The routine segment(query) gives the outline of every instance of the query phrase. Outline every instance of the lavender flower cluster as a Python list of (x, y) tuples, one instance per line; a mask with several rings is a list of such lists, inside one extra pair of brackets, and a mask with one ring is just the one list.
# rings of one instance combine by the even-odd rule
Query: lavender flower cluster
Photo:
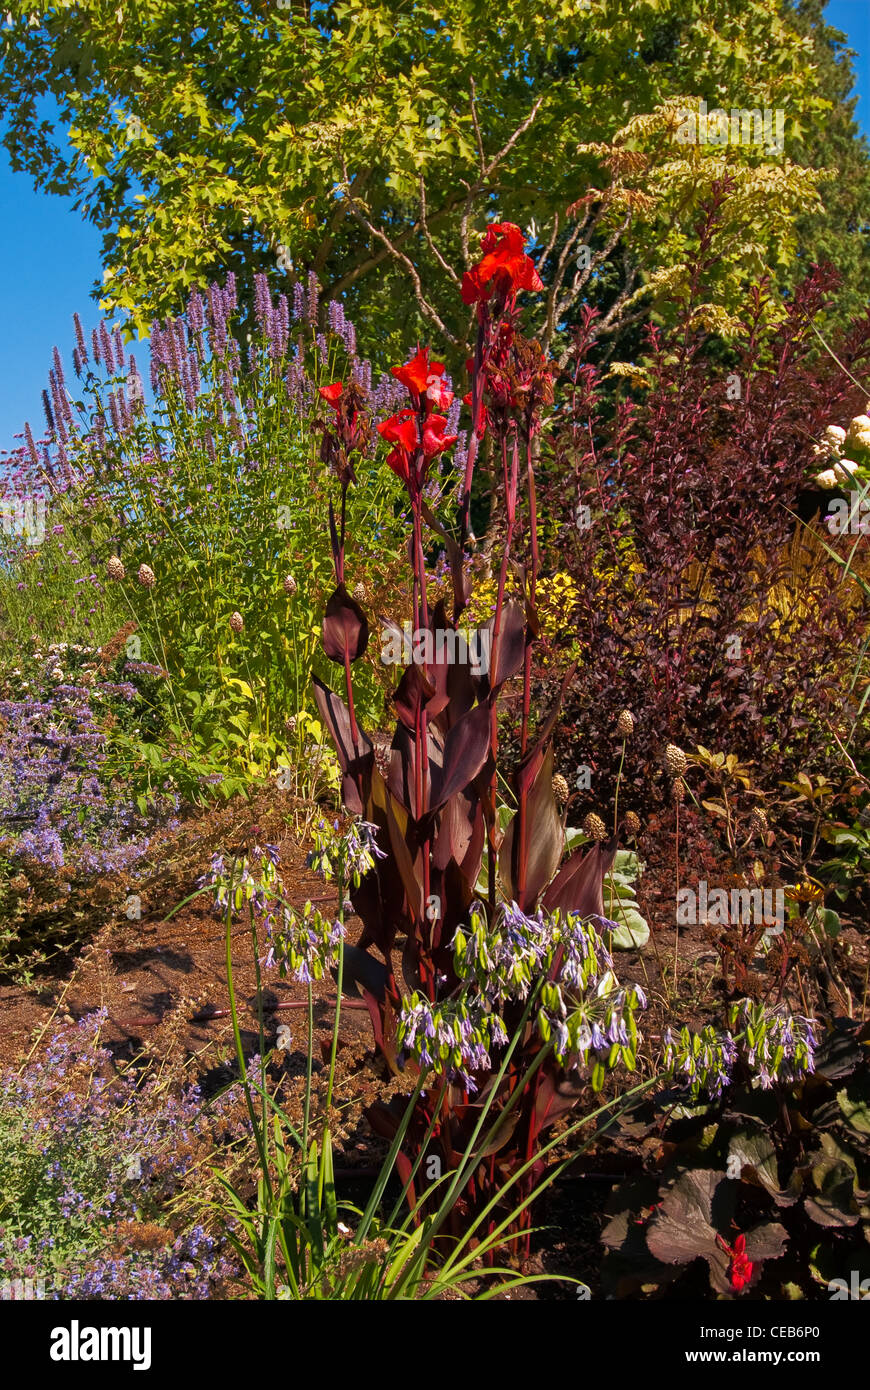
[(491, 1069), (491, 1050), (508, 1042), (508, 1036), (499, 1014), (487, 1010), (480, 999), (469, 1000), (463, 997), (433, 1004), (415, 991), (403, 1004), (397, 1024), (397, 1041), (403, 1058), (412, 1057), (421, 1067), (432, 1067), (472, 1095), (479, 1089), (471, 1072), (485, 1072)]
[(665, 1070), (677, 1080), (687, 1082), (690, 1087), (692, 1099), (697, 1100), (704, 1091), (713, 1099), (718, 1099), (731, 1079), (732, 1069), (739, 1053), (731, 1033), (719, 1031), (707, 1024), (699, 1033), (691, 1034), (685, 1025), (676, 1036), (670, 1028), (665, 1030), (663, 1058)]
[(329, 824), (321, 819), (313, 833), (315, 849), (308, 854), (307, 864), (328, 882), (340, 877), (345, 884), (352, 882), (356, 888), (364, 876), (374, 868), (376, 858), (383, 859), (387, 853), (379, 847), (376, 839), (378, 826), (360, 819), (352, 821), (343, 832), (338, 821)]
[(224, 854), (213, 854), (209, 870), (196, 881), (199, 887), (214, 887), (213, 907), (216, 913), (223, 914), (229, 905), (233, 913), (239, 913), (246, 904), (250, 904), (255, 914), (261, 916), (271, 913), (280, 889), (276, 867), (280, 859), (278, 847), (272, 843), (264, 846), (255, 845), (249, 854), (228, 869)]
[(684, 1026), (676, 1037), (669, 1028), (664, 1035), (664, 1065), (676, 1079), (684, 1078), (690, 1083), (693, 1100), (704, 1092), (717, 1100), (732, 1079), (734, 1065), (740, 1056), (762, 1089), (770, 1089), (776, 1084), (791, 1084), (813, 1073), (815, 1066), (816, 1037), (814, 1020), (790, 1012), (785, 1004), (771, 1008), (744, 999), (732, 1005), (729, 1017), (730, 1031), (718, 1031), (708, 1024), (700, 1033), (693, 1034)]
[(298, 333), (291, 352), (291, 334), (295, 328), (314, 334), (315, 361), (320, 372), (328, 370), (332, 355), (330, 342), (341, 347), (348, 360), (350, 376), (368, 391), (374, 419), (388, 418), (404, 400), (403, 388), (390, 374), (383, 375), (373, 388), (371, 363), (357, 355), (356, 332), (339, 301), (330, 301), (326, 314), (328, 334), (316, 331), (320, 318), (320, 293), (316, 275), (310, 273), (307, 284), (295, 283), (290, 295), (279, 294), (274, 300), (265, 274), (254, 276), (253, 327), (245, 364), (250, 380), (245, 385), (241, 351), (233, 330), (232, 318), (238, 306), (235, 284), (231, 276), (225, 288), (210, 285), (206, 297), (192, 295), (185, 316), (152, 327), (152, 386), (156, 397), (177, 392), (191, 415), (196, 411), (201, 378), (209, 361), (220, 386), (223, 409), (240, 446), (256, 426), (254, 415), (246, 409), (255, 405), (254, 381), (260, 372), (282, 379), (287, 397), (296, 411), (305, 415), (317, 401), (317, 383), (307, 370), (305, 341)]
[(346, 934), (344, 924), (338, 920), (330, 920), (307, 900), (300, 912), (285, 906), (279, 928), (274, 928), (270, 922), (267, 927), (271, 942), (263, 964), (268, 968), (278, 966), (282, 976), (290, 975), (300, 983), (309, 984), (321, 979), (328, 968), (337, 963), (340, 945)]
[(478, 1027), (485, 1026), (483, 1020), (499, 1016), (509, 1002), (526, 1002), (534, 986), (540, 986), (537, 1026), (544, 1041), (552, 1041), (560, 1064), (593, 1062), (597, 1084), (603, 1067), (611, 1068), (621, 1061), (630, 1068), (634, 1068), (638, 1039), (635, 1012), (647, 1006), (640, 986), (620, 987), (613, 970), (613, 961), (594, 925), (610, 926), (604, 919), (584, 919), (577, 914), (545, 913), (526, 914), (514, 903), (500, 905), (491, 922), (482, 904), (473, 904), (467, 929), (457, 928), (453, 941), (455, 971), (468, 988), (470, 1014)]
[(801, 1015), (791, 1013), (783, 1003), (771, 1009), (745, 999), (733, 1005), (729, 1021), (732, 1031), (736, 1032), (745, 1050), (748, 1065), (756, 1071), (762, 1089), (769, 1089), (776, 1083), (792, 1083), (815, 1071), (816, 1021)]
[[(405, 389), (388, 373), (373, 384), (371, 362), (358, 356), (355, 329), (340, 302), (331, 300), (326, 309), (326, 332), (317, 332), (321, 317), (320, 290), (315, 274), (273, 300), (266, 275), (255, 275), (252, 331), (245, 363), (236, 328), (240, 307), (235, 277), (230, 272), (224, 285), (210, 284), (203, 294), (194, 290), (182, 315), (151, 325), (151, 388), (156, 401), (171, 399), (191, 416), (202, 416), (202, 441), (212, 456), (215, 449), (214, 426), (225, 426), (240, 455), (247, 456), (258, 429), (257, 415), (261, 372), (283, 384), (286, 399), (296, 413), (307, 415), (318, 402), (316, 376), (330, 369), (334, 347), (346, 355), (350, 376), (367, 389), (374, 421), (388, 418), (404, 404)], [(72, 364), (94, 404), (83, 419), (76, 419), (59, 349), (54, 348), (48, 389), (42, 393), (46, 435), (38, 441), (29, 422), (25, 426), (23, 445), (14, 451), (7, 465), (18, 492), (28, 497), (47, 476), (54, 491), (63, 492), (88, 475), (116, 464), (118, 445), (130, 441), (145, 407), (143, 382), (134, 357), (126, 354), (120, 331), (102, 322), (88, 341), (77, 313)], [(315, 376), (307, 369), (308, 341), (313, 339)]]
[[(204, 1153), (210, 1154), (218, 1143), (242, 1138), (245, 1124), (219, 1099), (205, 1111), (196, 1086), (173, 1094), (152, 1077), (138, 1082), (129, 1072), (118, 1076), (100, 1036), (108, 1015), (101, 1009), (54, 1035), (43, 1058), (29, 1061), (19, 1070), (0, 1070), (0, 1269), (7, 1278), (44, 1279), (49, 1298), (207, 1298), (234, 1269), (220, 1244), (199, 1225), (179, 1233), (167, 1223), (167, 1204), (197, 1173)], [(138, 1229), (148, 1236), (145, 1249), (129, 1238)]]
[[(306, 984), (319, 980), (338, 959), (340, 945), (346, 935), (343, 921), (328, 918), (308, 900), (300, 911), (283, 902), (276, 867), (279, 861), (278, 847), (268, 844), (264, 847), (256, 846), (238, 863), (228, 869), (224, 854), (214, 854), (209, 871), (198, 880), (199, 886), (214, 888), (214, 911), (239, 913), (247, 903), (263, 926), (269, 946), (261, 963)], [(356, 884), (374, 867), (375, 859), (387, 857), (376, 843), (377, 826), (357, 819), (342, 830), (338, 822), (320, 821), (313, 833), (314, 848), (308, 856), (308, 864), (328, 882), (338, 878), (343, 885)]]

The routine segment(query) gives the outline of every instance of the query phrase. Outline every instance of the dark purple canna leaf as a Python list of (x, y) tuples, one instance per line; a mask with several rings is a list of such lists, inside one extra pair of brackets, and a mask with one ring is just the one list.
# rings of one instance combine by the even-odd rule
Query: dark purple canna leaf
[(556, 872), (564, 846), (564, 831), (552, 788), (553, 766), (553, 751), (550, 745), (543, 758), (536, 778), (530, 790), (524, 794), (524, 816), (517, 811), (508, 825), (499, 855), (499, 873), (506, 897), (516, 902), (523, 911), (533, 911), (541, 894)]
[[(362, 991), (356, 986), (360, 985), (380, 1002), (385, 998), (386, 988), (389, 972), (384, 964), (359, 947), (347, 944), (344, 949), (344, 956), (342, 978), (343, 992), (360, 998)], [(332, 968), (333, 977), (337, 979), (337, 968)]]
[(576, 850), (562, 865), (543, 897), (543, 907), (548, 911), (559, 909), (564, 912), (577, 912), (584, 916), (604, 916), (603, 881), (615, 858), (618, 842), (615, 838), (603, 844), (596, 843), (587, 848)]
[(576, 1106), (578, 1099), (587, 1083), (577, 1070), (577, 1068), (567, 1073), (555, 1073), (548, 1071), (540, 1075), (536, 1091), (534, 1115), (533, 1122), (536, 1135), (554, 1123), (562, 1115)]
[(391, 856), (376, 861), (375, 869), (383, 883), (389, 881), (389, 891), (384, 897), (394, 898), (396, 873), (404, 889), (408, 910), (413, 920), (420, 920), (422, 912), (422, 871), (419, 854), (415, 845), (410, 843), (413, 824), (405, 807), (394, 797), (377, 768), (374, 768), (371, 778), (371, 792), (367, 805), (367, 817), (376, 824), (386, 827)]
[(357, 744), (353, 739), (349, 711), (343, 701), (318, 678), (313, 677), (315, 699), (321, 716), (332, 737), (342, 775), (342, 793), (344, 804), (352, 814), (363, 814), (367, 783), (375, 769), (373, 745), (366, 735), (359, 728)]
[(488, 705), (478, 705), (459, 719), (449, 730), (444, 743), (443, 768), (437, 782), (433, 775), (432, 806), (441, 806), (459, 791), (463, 790), (477, 775), (483, 766), (490, 748), (491, 717)]
[(525, 650), (525, 619), (522, 605), (513, 598), (504, 602), (501, 618), (501, 629), (497, 644), (492, 640), (494, 618), (482, 630), (487, 635), (491, 663), (494, 657), (493, 669), (487, 672), (489, 689), (496, 692), (505, 681), (519, 672), (523, 666)]
[(347, 592), (344, 583), (339, 583), (327, 603), (322, 629), (323, 649), (329, 658), (344, 665), (346, 657), (353, 662), (363, 655), (367, 647), (369, 632), (368, 622), (360, 606)]
[(434, 688), (427, 682), (422, 666), (413, 663), (405, 669), (392, 698), (399, 720), (408, 730), (414, 730), (420, 704), (426, 702), (434, 692)]
[(476, 801), (465, 792), (458, 792), (449, 799), (443, 808), (436, 837), (433, 845), (432, 858), (433, 863), (439, 870), (443, 870), (450, 858), (461, 864), (470, 847), (474, 831), (473, 813), (476, 808)]

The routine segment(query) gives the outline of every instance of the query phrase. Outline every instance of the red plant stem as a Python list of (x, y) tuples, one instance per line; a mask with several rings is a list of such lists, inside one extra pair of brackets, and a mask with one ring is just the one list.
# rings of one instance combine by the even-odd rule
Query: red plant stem
[[(531, 613), (536, 615), (537, 607), (536, 601), (537, 581), (540, 561), (539, 556), (537, 526), (536, 495), (532, 454), (532, 434), (530, 428), (526, 441), (526, 463), (530, 533), (531, 564), (528, 593), (528, 602)], [(527, 862), (527, 796), (524, 788), (520, 793), (518, 804), (516, 847), (516, 880), (519, 902), (523, 902), (525, 893)], [(524, 653), (521, 738), (521, 757), (527, 752), (530, 711), (532, 643), (527, 622)]]
[(351, 733), (355, 754), (359, 754), (359, 740), (358, 729), (355, 716), (351, 670), (350, 656), (347, 647), (345, 647), (344, 656), (344, 663), (349, 717), (351, 729)]
[[(507, 432), (502, 435), (502, 464), (506, 487), (506, 504), (507, 526), (499, 578), (498, 592), (493, 627), (489, 674), (491, 687), (497, 674), (501, 629), (501, 623), (508, 565), (515, 521), (518, 483), (518, 444), (514, 425), (512, 421), (513, 446), (510, 473), (508, 477), (507, 453), (508, 445)], [(494, 912), (495, 906), (496, 845), (497, 767), (494, 767), (490, 788), (490, 797), (492, 820), (488, 848), (488, 895), (490, 910)], [(498, 715), (497, 702), (494, 692), (491, 696), (491, 723), (490, 746), (493, 762), (497, 764), (498, 740)]]
[[(680, 801), (675, 801), (675, 857), (676, 879), (676, 899), (679, 900), (680, 884)], [(676, 924), (675, 931), (674, 983), (675, 997), (678, 987), (679, 945), (679, 923)]]
[(478, 432), (482, 410), (482, 397), (484, 377), (483, 370), (485, 352), (486, 320), (479, 312), (478, 329), (472, 373), (471, 408), (472, 419), (462, 496), (459, 512), (460, 538), (460, 545), (464, 543), (470, 529), (470, 505), (473, 477), (479, 445)]
[[(536, 494), (532, 457), (532, 437), (530, 433), (526, 443), (528, 496), (529, 508), (531, 555), (531, 569), (529, 583), (530, 607), (536, 613), (536, 599), (537, 579), (539, 571), (539, 555), (537, 529)], [(531, 669), (531, 640), (527, 631), (524, 658), (521, 745), (521, 756), (527, 751), (530, 711)]]
[[(334, 565), (337, 585), (344, 584), (344, 559), (346, 528), (346, 503), (348, 484), (344, 479), (341, 488), (341, 504), (339, 541), (337, 553), (334, 554)], [(355, 715), (349, 651), (345, 644), (344, 657), (344, 666), (351, 736), (356, 756), (359, 752), (359, 736)]]
[[(412, 499), (414, 575), (414, 620), (416, 630), (428, 630), (429, 622), (425, 566), (422, 538), (422, 498), (419, 492)], [(427, 922), (429, 927), (428, 951), (421, 952), (419, 963), (421, 984), (430, 1001), (435, 1001), (435, 970), (431, 958), (433, 938), (437, 930), (437, 920), (430, 924), (426, 914), (431, 894), (430, 840), (427, 836), (421, 845), (423, 889), (421, 936), (424, 942)], [(423, 699), (418, 698), (415, 719), (415, 774), (416, 816), (418, 820), (423, 817), (428, 809), (430, 787), (428, 775), (428, 718)], [(419, 466), (423, 471), (422, 434), (425, 408), (422, 404), (419, 425), (420, 441)]]

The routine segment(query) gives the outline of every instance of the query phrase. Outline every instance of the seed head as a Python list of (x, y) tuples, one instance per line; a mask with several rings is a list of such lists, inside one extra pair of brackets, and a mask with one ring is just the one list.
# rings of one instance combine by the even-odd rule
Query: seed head
[(760, 837), (766, 836), (768, 828), (768, 821), (765, 811), (759, 807), (754, 807), (751, 813), (749, 825), (750, 835)]
[(241, 614), (237, 610), (230, 615), (229, 624), (233, 632), (237, 633), (241, 633), (244, 627), (244, 620)]
[(672, 798), (675, 803), (680, 804), (685, 800), (686, 786), (685, 782), (680, 778), (676, 778), (672, 785)]
[(607, 838), (607, 831), (604, 823), (600, 816), (591, 811), (585, 818), (583, 824), (583, 830), (590, 839), (600, 842)]
[(682, 777), (686, 770), (687, 766), (687, 761), (685, 753), (677, 746), (673, 744), (668, 744), (665, 751), (665, 767), (672, 777)]
[(626, 811), (624, 818), (624, 825), (626, 832), (630, 835), (634, 836), (640, 831), (641, 825), (640, 819), (634, 811)]
[(289, 735), (295, 734), (297, 727), (297, 718), (294, 716), (290, 716), (285, 719), (285, 728)]
[(555, 799), (558, 805), (563, 806), (567, 803), (569, 796), (569, 787), (565, 778), (560, 774), (555, 774), (552, 780), (552, 788)]
[(617, 732), (623, 738), (628, 738), (634, 733), (634, 719), (632, 714), (629, 710), (624, 710), (618, 715), (617, 726)]
[(358, 582), (354, 587), (352, 594), (354, 601), (360, 604), (364, 603), (368, 597), (368, 593), (366, 587), (362, 582)]
[(294, 596), (297, 591), (298, 586), (293, 576), (288, 574), (283, 581), (283, 588), (285, 593), (290, 597)]
[(110, 580), (121, 581), (125, 578), (125, 568), (119, 557), (115, 556), (111, 556), (107, 562), (106, 569), (107, 575)]
[(153, 570), (146, 564), (141, 564), (137, 573), (137, 581), (144, 587), (150, 589), (154, 587), (156, 580)]

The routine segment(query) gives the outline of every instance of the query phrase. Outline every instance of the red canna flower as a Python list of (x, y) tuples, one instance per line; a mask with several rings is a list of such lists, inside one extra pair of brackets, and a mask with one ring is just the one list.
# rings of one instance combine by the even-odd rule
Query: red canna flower
[(731, 1262), (729, 1269), (729, 1279), (732, 1287), (736, 1292), (740, 1292), (750, 1283), (753, 1273), (753, 1263), (746, 1254), (746, 1237), (741, 1233), (736, 1236), (733, 1248), (727, 1244), (721, 1236), (717, 1235), (717, 1243), (722, 1250), (729, 1255)]
[(423, 427), (422, 450), (416, 411), (407, 409), (377, 425), (378, 431), (386, 441), (396, 445), (387, 458), (388, 466), (414, 490), (422, 488), (429, 463), (438, 454), (452, 446), (458, 436), (444, 434), (447, 423), (446, 417), (434, 414), (428, 416)]
[(447, 426), (447, 418), (437, 414), (431, 414), (426, 421), (423, 432), (423, 445), (424, 455), (427, 461), (451, 447), (457, 441), (458, 435), (446, 435), (444, 432)]
[(327, 386), (318, 388), (320, 396), (336, 410), (340, 409), (343, 390), (343, 383), (336, 382)]
[(383, 438), (396, 446), (387, 457), (387, 463), (407, 484), (410, 480), (410, 466), (411, 458), (417, 447), (418, 435), (416, 412), (406, 409), (378, 424), (377, 429)]
[(429, 361), (429, 348), (418, 347), (416, 354), (403, 366), (391, 368), (391, 374), (407, 388), (415, 406), (419, 406), (421, 397), (426, 397), (428, 409), (438, 407), (447, 408), (452, 400), (452, 393), (440, 382), (445, 370), (444, 363)]
[[(487, 405), (480, 403), (478, 413), (478, 423), (476, 432), (479, 440), (483, 440), (486, 430), (488, 416)], [(470, 391), (462, 398), (464, 404), (472, 408), (472, 392)]]
[(520, 290), (540, 291), (544, 288), (533, 262), (524, 252), (525, 237), (519, 227), (510, 223), (494, 223), (489, 226), (482, 240), (483, 257), (479, 264), (463, 276), (461, 291), (463, 301), (467, 304), (474, 304), (488, 299), (494, 292), (506, 300)]

